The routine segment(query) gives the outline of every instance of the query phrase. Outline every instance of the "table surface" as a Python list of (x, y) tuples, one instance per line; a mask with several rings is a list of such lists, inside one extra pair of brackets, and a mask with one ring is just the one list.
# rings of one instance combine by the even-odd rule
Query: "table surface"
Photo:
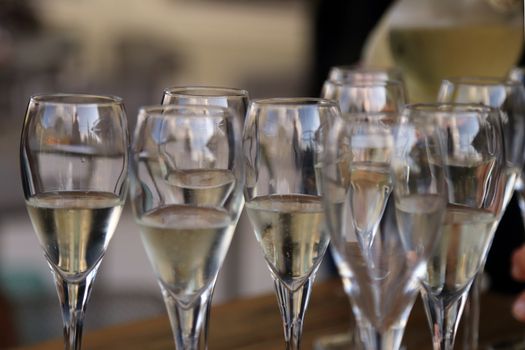
[[(229, 349), (248, 349), (252, 350), (265, 349), (284, 349), (281, 321), (275, 296), (270, 294), (258, 297), (236, 300), (212, 308), (209, 346), (211, 350)], [(312, 349), (315, 342), (323, 336), (345, 332), (351, 327), (349, 304), (339, 281), (334, 279), (316, 284), (314, 288), (306, 315), (303, 333), (302, 349)], [(158, 317), (90, 332), (84, 335), (83, 350), (122, 349), (174, 350), (174, 345), (171, 330), (167, 316)], [(482, 298), (480, 333), (481, 345), (504, 339), (525, 335), (525, 325), (514, 320), (510, 313), (513, 298), (509, 296), (485, 293)], [(431, 349), (430, 333), (422, 305), (418, 299), (409, 320), (403, 342), (408, 349)], [(62, 340), (54, 340), (29, 347), (17, 349), (32, 350), (63, 349)]]

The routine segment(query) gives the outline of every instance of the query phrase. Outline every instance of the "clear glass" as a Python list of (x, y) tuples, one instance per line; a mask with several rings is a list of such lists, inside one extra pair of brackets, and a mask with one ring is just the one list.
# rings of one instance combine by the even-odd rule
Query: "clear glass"
[[(367, 70), (367, 74), (374, 74), (370, 80), (349, 79), (342, 81), (327, 80), (324, 84), (322, 94), (324, 98), (335, 100), (339, 104), (342, 114), (345, 119), (353, 119), (358, 115), (364, 116), (368, 113), (374, 113), (383, 112), (400, 114), (403, 107), (406, 103), (404, 86), (400, 81), (381, 80), (382, 76), (385, 72), (381, 70)], [(345, 338), (350, 340), (349, 347), (358, 349), (361, 345), (359, 338), (359, 331), (354, 329), (351, 336)], [(340, 343), (341, 336), (334, 337), (334, 345)], [(350, 281), (346, 280), (343, 274), (341, 274), (345, 286), (349, 285)], [(330, 347), (330, 343), (325, 340), (324, 345), (328, 350)], [(352, 70), (345, 71), (349, 74)]]
[[(464, 77), (445, 80), (442, 82), (438, 98), (442, 102), (478, 103), (498, 109), (501, 113), (501, 123), (503, 128), (506, 169), (508, 180), (505, 185), (508, 191), (505, 197), (502, 214), (510, 201), (515, 189), (518, 195), (518, 202), (525, 221), (525, 189), (523, 183), (523, 167), (525, 163), (525, 90), (519, 82), (497, 78)], [(468, 300), (469, 307), (466, 309), (463, 345), (464, 349), (478, 349), (479, 309), (479, 295), (483, 268), (481, 268), (480, 273), (473, 283)]]
[[(161, 105), (204, 105), (217, 106), (227, 108), (234, 113), (240, 124), (242, 130), (249, 100), (249, 95), (248, 91), (241, 89), (225, 87), (197, 86), (183, 86), (179, 87), (171, 87), (164, 90)], [(214, 289), (210, 291), (211, 296), (205, 308), (204, 332), (200, 332), (203, 338), (201, 341), (205, 343), (204, 348), (207, 348), (207, 343), (211, 305)]]
[(21, 137), (20, 154), (23, 188), (28, 211), (38, 238), (52, 272), (61, 304), (64, 327), (65, 349), (80, 349), (83, 323), (86, 306), (96, 274), (119, 219), (125, 199), (127, 187), (128, 149), (127, 121), (121, 98), (105, 96), (59, 94), (33, 96), (28, 105)]
[(140, 227), (143, 244), (159, 283), (169, 316), (177, 349), (205, 349), (207, 345), (200, 333), (206, 334), (206, 319), (215, 283), (231, 242), (236, 224), (243, 205), (242, 192), (244, 181), (244, 168), (242, 160), (239, 122), (230, 110), (215, 106), (181, 106), (168, 105), (141, 108), (133, 141), (131, 163), (132, 175), (131, 196), (135, 217)]
[[(432, 131), (431, 124), (427, 125), (409, 115), (401, 119), (399, 114), (367, 113), (334, 125), (326, 141), (322, 167), (322, 188), (328, 227), (332, 238), (332, 250), (357, 322), (361, 339), (366, 349), (399, 349), (407, 319), (419, 289), (418, 275), (423, 269), (437, 239), (446, 203), (445, 180), (443, 169), (439, 164), (441, 150), (436, 133)], [(392, 190), (394, 194), (392, 200), (388, 200)]]
[(443, 155), (443, 166), (447, 174), (447, 187), (448, 201), (441, 239), (431, 257), (422, 282), (421, 292), (432, 335), (434, 349), (453, 349), (458, 325), (472, 281), (484, 263), (498, 222), (505, 203), (505, 198), (508, 191), (508, 172), (505, 165), (500, 115), (497, 110), (479, 105), (442, 104), (438, 105), (421, 106), (418, 112), (419, 118), (436, 120), (444, 131), (446, 151)]
[(245, 191), (246, 209), (274, 281), (279, 306), (283, 320), (286, 349), (299, 349), (304, 317), (310, 295), (311, 287), (329, 242), (329, 237), (324, 227), (324, 218), (318, 181), (319, 169), (317, 164), (322, 151), (321, 140), (336, 119), (340, 117), (339, 110), (334, 102), (320, 99), (273, 99), (252, 101), (249, 107), (244, 131), (243, 142), (247, 172)]

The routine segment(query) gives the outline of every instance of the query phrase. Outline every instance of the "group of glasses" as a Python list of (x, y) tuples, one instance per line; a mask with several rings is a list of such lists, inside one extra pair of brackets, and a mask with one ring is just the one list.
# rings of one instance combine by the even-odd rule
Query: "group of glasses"
[(525, 90), (520, 82), (503, 79), (463, 79), (443, 81), (437, 104), (407, 105), (402, 77), (397, 71), (336, 67), (331, 71), (320, 98), (291, 98), (250, 100), (245, 90), (204, 87), (188, 87), (165, 89), (161, 105), (140, 108), (130, 148), (123, 100), (108, 96), (61, 94), (32, 96), (28, 106), (21, 138), (21, 164), (23, 185), (28, 211), (46, 258), (52, 270), (62, 308), (66, 349), (80, 349), (83, 317), (93, 282), (120, 215), (128, 191), (145, 250), (157, 277), (168, 312), (177, 350), (207, 348), (207, 328), (213, 289), (244, 206), (272, 275), (283, 321), (286, 349), (299, 349), (304, 317), (315, 276), (329, 244), (357, 321), (355, 346), (370, 349), (398, 349), (413, 302), (420, 291), (430, 323), (434, 349), (451, 349), (469, 288), (482, 268), (496, 227), (514, 190), (524, 189), (520, 178), (525, 159)]

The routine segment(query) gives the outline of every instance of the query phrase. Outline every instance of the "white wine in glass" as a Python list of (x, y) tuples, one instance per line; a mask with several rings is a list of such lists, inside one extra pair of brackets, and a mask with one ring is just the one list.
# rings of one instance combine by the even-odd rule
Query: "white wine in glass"
[[(503, 208), (498, 222), (502, 218), (507, 205), (516, 205), (511, 199), (516, 189), (519, 205), (524, 207), (522, 198), (523, 185), (521, 178), (522, 170), (525, 163), (525, 90), (520, 82), (508, 80), (504, 78), (476, 77), (459, 77), (443, 80), (440, 89), (438, 99), (443, 102), (472, 103), (479, 103), (499, 110), (502, 128), (505, 154), (505, 165), (504, 174), (506, 178), (501, 184), (505, 190), (505, 194), (503, 198)], [(479, 311), (479, 297), (483, 265), (479, 274), (474, 281), (470, 291), (464, 329), (464, 349), (477, 349), (478, 345)], [(483, 165), (488, 169), (495, 160), (488, 160), (488, 164)], [(458, 181), (458, 185), (454, 188), (459, 190), (464, 183)], [(457, 173), (458, 179), (461, 178), (461, 174)]]
[[(249, 99), (249, 95), (248, 91), (242, 89), (226, 87), (204, 86), (177, 86), (164, 89), (161, 105), (194, 105), (217, 106), (227, 108), (233, 111), (241, 126), (243, 126)], [(176, 185), (187, 187), (187, 194), (194, 197), (194, 203), (200, 203), (200, 205), (218, 203), (217, 201), (228, 197), (221, 192), (228, 191), (232, 188), (235, 179), (231, 173), (220, 170), (209, 169), (205, 171), (197, 169), (192, 171), (176, 172), (171, 181)], [(207, 308), (204, 329), (208, 331), (209, 325), (209, 317), (212, 298), (209, 298), (210, 303), (205, 307)], [(207, 344), (207, 334), (203, 334), (203, 342)], [(243, 219), (242, 215), (240, 221), (242, 226)], [(202, 176), (196, 175), (198, 173), (202, 174)]]
[(132, 149), (132, 169), (133, 179), (131, 188), (132, 202), (137, 222), (140, 228), (143, 244), (160, 286), (168, 312), (177, 350), (206, 349), (207, 320), (215, 283), (229, 247), (243, 205), (242, 192), (244, 181), (244, 170), (241, 155), (240, 130), (238, 118), (231, 110), (217, 106), (183, 105), (167, 105), (141, 108)]
[(304, 278), (312, 273), (313, 268), (317, 267), (329, 240), (328, 236), (324, 230), (324, 214), (320, 197), (311, 195), (272, 195), (257, 197), (245, 205), (250, 219), (253, 225), (257, 240), (262, 248), (267, 262), (273, 274), (277, 276), (292, 291), (305, 282)]
[(62, 309), (66, 349), (80, 349), (85, 309), (96, 274), (118, 222), (123, 207), (127, 189), (128, 141), (126, 118), (121, 98), (106, 96), (59, 94), (33, 96), (29, 102), (21, 138), (21, 154), (22, 178), (27, 208), (34, 228), (54, 277)]
[(243, 139), (247, 179), (245, 187), (245, 196), (247, 212), (264, 255), (273, 279), (283, 322), (286, 348), (295, 350), (300, 348), (303, 322), (313, 282), (329, 242), (329, 236), (325, 229), (325, 223), (318, 183), (318, 163), (322, 154), (321, 142), (334, 120), (341, 116), (335, 103), (327, 100), (302, 98), (256, 100), (251, 103), (247, 115)]
[(448, 200), (441, 238), (428, 263), (425, 275), (421, 279), (422, 286), (421, 291), (427, 316), (429, 320), (434, 349), (453, 349), (458, 325), (472, 281), (482, 266), (485, 259), (504, 204), (506, 191), (505, 185), (508, 177), (506, 176), (501, 125), (499, 113), (491, 108), (480, 105), (456, 104), (421, 105), (417, 111), (419, 118), (437, 121), (441, 129), (446, 151), (443, 155), (442, 165), (447, 172)]

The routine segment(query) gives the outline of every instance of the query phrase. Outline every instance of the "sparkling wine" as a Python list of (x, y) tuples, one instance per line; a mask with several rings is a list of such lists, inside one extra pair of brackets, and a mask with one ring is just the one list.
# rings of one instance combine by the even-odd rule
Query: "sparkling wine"
[(487, 253), (497, 222), (497, 217), (493, 213), (483, 210), (449, 204), (447, 208), (441, 238), (427, 266), (427, 274), (423, 280), (424, 285), (435, 294), (459, 295), (473, 278), (478, 271)]
[(166, 180), (172, 185), (179, 188), (181, 190), (184, 202), (187, 204), (201, 207), (205, 206), (216, 207), (220, 207), (224, 205), (235, 185), (235, 177), (231, 170), (211, 169), (196, 169), (192, 170), (180, 170), (169, 173)]
[(254, 228), (257, 240), (261, 246), (272, 273), (293, 290), (301, 284), (320, 263), (329, 242), (329, 235), (324, 229), (324, 215), (320, 196), (290, 194), (292, 195), (274, 195), (257, 197), (246, 203), (247, 212)]
[(141, 235), (147, 254), (155, 272), (163, 285), (179, 299), (189, 303), (214, 281), (223, 262), (232, 239), (235, 225), (233, 221), (227, 212), (219, 209), (187, 206), (183, 205), (170, 205), (147, 212), (138, 220), (141, 230)]
[(30, 198), (27, 202), (27, 206), (29, 214), (41, 245), (49, 262), (65, 276), (70, 278), (79, 277), (92, 269), (100, 260), (103, 256), (116, 227), (123, 207), (123, 201), (112, 193), (98, 192), (56, 192), (41, 194)]

